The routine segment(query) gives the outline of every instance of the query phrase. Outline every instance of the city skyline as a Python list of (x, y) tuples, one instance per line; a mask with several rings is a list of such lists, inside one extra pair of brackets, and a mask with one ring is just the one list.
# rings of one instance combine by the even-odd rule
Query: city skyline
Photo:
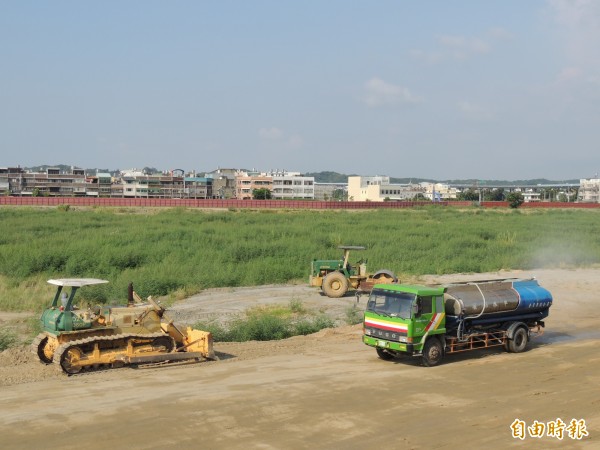
[(489, 2), (455, 1), (349, 3), (338, 0), (327, 2), (232, 1), (227, 3), (138, 1), (85, 4), (67, 0), (7, 2), (0, 5), (0, 55), (4, 65), (0, 75), (0, 150), (5, 167), (71, 162), (78, 167), (106, 167), (105, 161), (113, 161), (114, 168), (153, 167), (163, 170), (186, 168), (203, 171), (223, 167), (286, 169), (305, 173), (324, 171), (352, 174), (387, 174), (397, 178), (526, 180), (543, 178), (553, 180), (592, 178), (600, 169), (597, 155), (600, 69), (596, 50), (600, 41), (600, 3), (580, 0), (497, 0)]
[(421, 181), (444, 182), (450, 181), (457, 182), (469, 182), (478, 181), (483, 183), (490, 182), (511, 183), (544, 180), (549, 182), (566, 184), (578, 182), (583, 179), (598, 179), (598, 174), (585, 178), (576, 178), (570, 179), (564, 178), (556, 179), (552, 179), (544, 177), (532, 179), (511, 180), (499, 179), (467, 178), (469, 179), (439, 179), (416, 177), (397, 177), (392, 174), (384, 173), (369, 174), (363, 173), (354, 173), (350, 174), (331, 171), (302, 172), (294, 170), (282, 169), (275, 169), (232, 167), (219, 167), (206, 170), (200, 169), (175, 167), (168, 169), (147, 166), (125, 167), (113, 167), (104, 165), (103, 167), (82, 167), (69, 164), (36, 164), (28, 167), (20, 164), (12, 166), (3, 165), (0, 160), (0, 168), (19, 168), (26, 171), (41, 172), (41, 173), (50, 168), (58, 168), (68, 174), (71, 170), (85, 170), (88, 176), (106, 172), (111, 173), (122, 173), (134, 171), (148, 171), (148, 175), (178, 171), (182, 171), (183, 176), (190, 176), (190, 174), (207, 175), (223, 170), (233, 170), (243, 172), (255, 172), (267, 174), (276, 173), (297, 173), (302, 176), (307, 175), (315, 177), (315, 179), (321, 178), (319, 175), (326, 177), (330, 175), (335, 177), (366, 176), (386, 176), (391, 179), (400, 180), (415, 180), (415, 184)]

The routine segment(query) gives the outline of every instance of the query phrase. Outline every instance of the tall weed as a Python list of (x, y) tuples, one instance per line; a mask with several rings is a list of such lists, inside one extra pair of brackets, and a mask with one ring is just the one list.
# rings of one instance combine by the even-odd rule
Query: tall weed
[(68, 213), (54, 208), (0, 208), (0, 310), (38, 310), (48, 303), (53, 289), (45, 284), (48, 278), (91, 277), (108, 279), (110, 283), (80, 290), (83, 301), (94, 303), (124, 303), (129, 281), (141, 296), (173, 296), (175, 292), (194, 293), (206, 288), (281, 283), (307, 279), (311, 259), (339, 259), (342, 255), (339, 245), (365, 245), (368, 251), (352, 253), (351, 263), (367, 258), (370, 273), (383, 268), (408, 275), (496, 271), (500, 269), (526, 269), (538, 267), (574, 267), (600, 263), (600, 211), (529, 210), (519, 213), (478, 208), (425, 208), (367, 211), (282, 211), (267, 213), (244, 210), (213, 212), (191, 209), (167, 209), (141, 213), (135, 209), (69, 209)]
[(0, 328), (0, 351), (3, 351), (14, 346), (18, 343), (18, 339), (16, 333), (12, 330), (8, 328)]

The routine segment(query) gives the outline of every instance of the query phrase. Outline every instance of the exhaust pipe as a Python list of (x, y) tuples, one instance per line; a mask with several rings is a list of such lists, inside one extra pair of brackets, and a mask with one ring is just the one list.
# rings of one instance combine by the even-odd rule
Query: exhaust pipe
[(128, 302), (127, 306), (129, 307), (133, 307), (134, 305), (134, 297), (133, 284), (131, 281), (128, 285)]

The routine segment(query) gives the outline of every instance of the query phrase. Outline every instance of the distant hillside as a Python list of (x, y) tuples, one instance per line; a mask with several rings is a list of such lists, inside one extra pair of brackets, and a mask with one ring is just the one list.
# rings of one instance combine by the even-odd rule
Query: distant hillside
[[(491, 185), (496, 186), (552, 184), (565, 183), (578, 184), (580, 179), (568, 180), (562, 180), (556, 181), (545, 179), (517, 180), (512, 181), (504, 180), (453, 179), (443, 180), (439, 180), (419, 178), (402, 178), (390, 177), (390, 182), (396, 184), (417, 184), (423, 182), (439, 182), (447, 184), (476, 185)], [(305, 176), (314, 177), (316, 182), (329, 183), (347, 183), (348, 176), (356, 176), (356, 174), (348, 175), (330, 171), (314, 172), (302, 174)]]
[(422, 182), (424, 182), (435, 183), (439, 181), (431, 179), (413, 178), (398, 178), (390, 177), (390, 183), (397, 184), (418, 184)]
[(322, 172), (306, 173), (305, 172), (304, 176), (311, 177), (315, 177), (315, 182), (326, 183), (347, 183), (348, 176), (356, 176), (354, 175), (350, 175), (342, 174), (335, 172), (327, 171)]
[(462, 180), (456, 179), (458, 180), (444, 180), (443, 183), (450, 184), (459, 184), (466, 185), (468, 184), (485, 186), (486, 185), (500, 186), (519, 185), (533, 185), (556, 184), (566, 183), (571, 184), (579, 184), (580, 179), (564, 180), (533, 179), (527, 180), (516, 180), (512, 181), (502, 180), (480, 180), (470, 179)]
[[(390, 182), (394, 184), (417, 184), (423, 182), (439, 182), (447, 184), (474, 185), (473, 186), (479, 185), (483, 186), (487, 185), (494, 186), (525, 185), (538, 185), (568, 183), (571, 184), (579, 184), (580, 179), (562, 180), (535, 179), (527, 180), (516, 180), (512, 181), (504, 180), (451, 179), (444, 180), (440, 180), (417, 178), (399, 178), (390, 176)], [(325, 183), (347, 183), (348, 176), (357, 176), (357, 174), (346, 174), (330, 171), (323, 171), (321, 172), (310, 172), (302, 174), (305, 176), (314, 177), (316, 182)], [(44, 172), (49, 168), (59, 168), (62, 172), (71, 172), (72, 166), (63, 164), (57, 164), (55, 165), (42, 165), (23, 168), (32, 172)], [(104, 173), (110, 173), (117, 176), (120, 173), (120, 169), (93, 168), (85, 168), (87, 175), (94, 175), (99, 172)], [(140, 170), (147, 174), (153, 174), (162, 173), (162, 171), (152, 167), (145, 167)], [(204, 176), (204, 172), (198, 172), (198, 176)]]
[(80, 168), (81, 167), (62, 164), (58, 164), (54, 165), (43, 165), (28, 167), (23, 168), (28, 171), (35, 172), (44, 172), (49, 168), (58, 168), (62, 171), (70, 171), (72, 167), (73, 168), (78, 169), (82, 169)]

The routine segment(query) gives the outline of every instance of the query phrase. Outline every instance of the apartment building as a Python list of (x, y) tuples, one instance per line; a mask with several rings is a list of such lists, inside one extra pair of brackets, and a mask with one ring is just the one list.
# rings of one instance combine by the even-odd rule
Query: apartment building
[(424, 190), (423, 194), (426, 199), (433, 201), (444, 201), (454, 199), (456, 199), (459, 192), (458, 188), (450, 187), (449, 185), (441, 183), (435, 183), (423, 182), (418, 184)]
[(20, 192), (22, 181), (21, 181), (24, 170), (19, 167), (2, 167), (0, 170), (0, 195), (15, 195), (14, 190), (18, 189), (19, 193)]
[(184, 177), (183, 182), (183, 198), (202, 199), (214, 198), (213, 189), (213, 179), (205, 177), (188, 176), (190, 177)]
[(299, 172), (276, 171), (265, 172), (247, 171), (239, 171), (236, 175), (236, 198), (241, 199), (252, 199), (254, 189), (268, 189), (271, 193), (272, 199), (299, 199), (314, 200), (314, 177), (303, 177)]
[(0, 168), (0, 189), (4, 190), (6, 194), (10, 195), (27, 196), (39, 195), (46, 196), (84, 196), (86, 192), (86, 179), (84, 169), (73, 168), (69, 171), (65, 172), (59, 169), (51, 167), (40, 173), (27, 172), (20, 168)]
[(521, 192), (525, 203), (536, 202), (540, 202), (541, 198), (541, 194), (538, 192), (536, 192), (532, 189), (526, 189), (522, 191)]
[(267, 189), (272, 192), (273, 190), (273, 181), (272, 177), (264, 173), (259, 173), (255, 171), (238, 171), (235, 178), (236, 182), (236, 199), (253, 199), (253, 191), (256, 189)]
[(113, 179), (111, 173), (99, 173), (94, 176), (88, 176), (86, 179), (87, 183), (86, 192), (86, 196), (103, 197), (122, 197), (122, 185), (120, 189), (113, 190)]
[(386, 200), (395, 201), (399, 201), (412, 200), (419, 194), (425, 195), (425, 188), (419, 185), (409, 184), (391, 184), (389, 176), (352, 176), (348, 178), (348, 201), (367, 201), (382, 202)]
[(27, 172), (20, 168), (0, 168), (0, 192), (5, 195), (28, 196), (76, 197), (83, 196), (133, 198), (212, 198), (212, 179), (201, 177), (176, 175), (172, 173), (155, 174), (149, 175), (135, 169), (121, 172), (120, 176), (113, 176), (109, 173), (102, 173), (86, 176), (84, 169), (73, 168), (68, 171), (62, 171), (58, 168), (50, 167), (44, 172)]
[(585, 179), (580, 179), (580, 185), (577, 198), (577, 201), (581, 202), (590, 203), (600, 203), (600, 179), (596, 176), (595, 178)]
[(235, 169), (219, 168), (204, 175), (212, 180), (212, 198), (225, 199), (236, 198), (236, 175), (239, 171)]
[(269, 173), (272, 178), (273, 187), (272, 190), (272, 197), (276, 199), (285, 199), (289, 200), (294, 199), (299, 199), (312, 200), (315, 198), (314, 191), (314, 177), (303, 177), (299, 172), (274, 171)]

